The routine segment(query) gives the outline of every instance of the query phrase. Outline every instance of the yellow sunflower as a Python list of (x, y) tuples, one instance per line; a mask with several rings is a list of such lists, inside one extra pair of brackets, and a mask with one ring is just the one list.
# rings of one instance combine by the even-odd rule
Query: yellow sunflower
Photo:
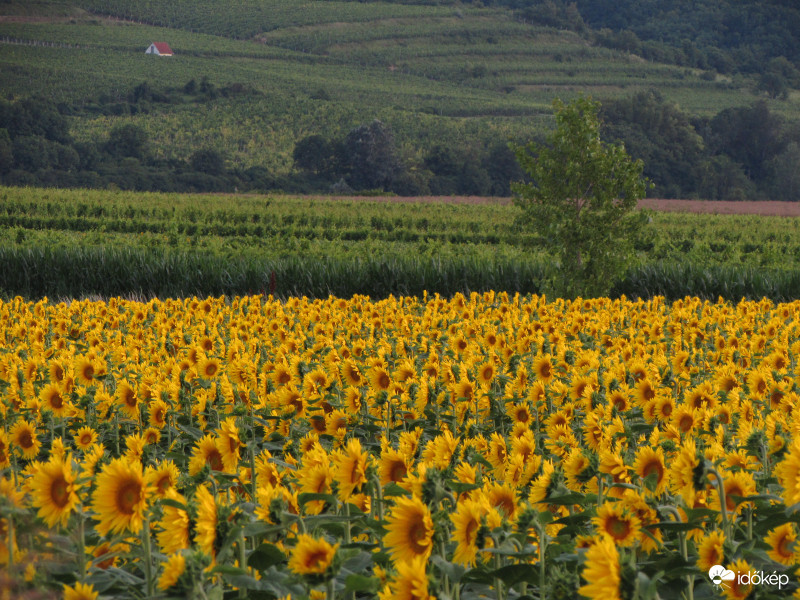
[(685, 441), (669, 468), (669, 485), (673, 492), (683, 497), (686, 506), (694, 507), (695, 496), (702, 479), (702, 466), (698, 457), (695, 443), (693, 438)]
[(217, 358), (205, 357), (200, 359), (196, 366), (197, 375), (204, 379), (213, 379), (219, 372), (221, 368), (220, 362)]
[(85, 452), (91, 448), (98, 440), (98, 433), (92, 428), (88, 426), (84, 426), (78, 430), (74, 437), (75, 446), (80, 450)]
[(74, 364), (75, 377), (79, 384), (88, 387), (95, 384), (96, 381), (95, 376), (99, 374), (97, 366), (90, 356), (82, 356), (77, 358)]
[(432, 518), (428, 508), (418, 497), (399, 497), (387, 519), (387, 532), (384, 541), (394, 562), (410, 561), (419, 556), (429, 557), (433, 547), (433, 538), (434, 528)]
[(637, 452), (633, 467), (636, 474), (644, 481), (649, 481), (653, 486), (653, 492), (657, 495), (662, 494), (665, 490), (667, 481), (665, 459), (664, 453), (662, 447), (643, 446)]
[(116, 393), (116, 399), (123, 414), (129, 418), (138, 420), (139, 416), (139, 398), (133, 386), (126, 381), (122, 381), (117, 384)]
[(360, 387), (365, 384), (365, 379), (361, 373), (356, 363), (351, 359), (347, 359), (342, 362), (341, 367), (342, 376), (347, 384), (356, 388)]
[(35, 458), (38, 454), (41, 446), (41, 442), (36, 435), (36, 429), (35, 424), (24, 420), (19, 419), (9, 432), (10, 436), (10, 443), (20, 449), (24, 458), (29, 459)]
[(589, 546), (586, 552), (586, 558), (582, 573), (583, 579), (588, 583), (578, 589), (578, 593), (590, 599), (615, 600), (621, 600), (620, 588), (621, 578), (621, 571), (619, 561), (619, 555), (613, 539), (609, 537), (602, 536)]
[(160, 398), (155, 400), (148, 405), (149, 423), (152, 427), (160, 429), (165, 426), (169, 408), (166, 402)]
[(54, 527), (57, 523), (65, 527), (70, 515), (79, 501), (75, 482), (76, 477), (72, 470), (72, 464), (70, 456), (63, 457), (52, 457), (48, 462), (40, 465), (32, 478), (31, 487), (32, 505), (38, 509), (38, 516), (43, 519), (49, 527)]
[(366, 472), (369, 461), (369, 455), (363, 450), (360, 441), (356, 438), (352, 438), (341, 452), (335, 455), (333, 476), (338, 485), (338, 497), (345, 502), (356, 490), (360, 490), (363, 484), (367, 482)]
[(181, 553), (174, 553), (165, 561), (163, 571), (157, 582), (158, 589), (165, 591), (177, 584), (180, 578), (186, 570), (186, 561), (185, 556)]
[(303, 575), (320, 576), (326, 573), (333, 563), (339, 544), (332, 545), (323, 538), (315, 538), (307, 534), (300, 534), (288, 562), (288, 567), (294, 574)]
[(69, 415), (71, 406), (71, 402), (58, 384), (50, 383), (45, 386), (40, 394), (40, 399), (43, 409), (50, 411), (57, 417), (63, 417)]
[(533, 372), (536, 379), (546, 384), (553, 380), (555, 373), (555, 369), (552, 360), (552, 356), (549, 354), (545, 354), (537, 357), (534, 361), (533, 368)]
[(96, 600), (99, 596), (99, 592), (95, 591), (91, 584), (85, 584), (78, 582), (73, 586), (68, 586), (64, 583), (63, 596), (63, 600)]
[(781, 462), (775, 468), (775, 473), (782, 487), (784, 501), (787, 506), (790, 506), (800, 502), (800, 438), (795, 438)]
[(137, 461), (129, 461), (124, 458), (117, 458), (105, 466), (97, 477), (95, 490), (92, 499), (92, 507), (97, 521), (96, 530), (102, 535), (127, 531), (138, 533), (141, 529), (149, 493), (144, 477), (141, 463)]
[(229, 417), (220, 424), (220, 428), (216, 442), (216, 446), (220, 454), (225, 472), (232, 473), (236, 472), (241, 453), (241, 440), (239, 436), (239, 430), (235, 422), (235, 418)]
[(190, 523), (187, 511), (183, 508), (179, 508), (172, 503), (179, 503), (186, 506), (186, 499), (174, 489), (170, 487), (163, 496), (172, 502), (162, 505), (162, 516), (155, 526), (161, 530), (155, 535), (160, 549), (164, 554), (171, 554), (189, 548)]
[(737, 574), (735, 578), (727, 583), (726, 587), (723, 587), (723, 592), (728, 599), (733, 600), (744, 600), (750, 597), (754, 589), (753, 583), (748, 583), (744, 584), (739, 574), (745, 573), (749, 573), (753, 570), (750, 564), (743, 559), (739, 559), (732, 564), (727, 565), (726, 568)]
[(0, 470), (11, 466), (11, 462), (10, 460), (11, 456), (10, 443), (8, 435), (4, 430), (0, 430)]
[(389, 446), (381, 452), (378, 467), (378, 472), (382, 486), (392, 482), (399, 483), (408, 475), (410, 467), (410, 462), (404, 455)]
[(788, 566), (792, 566), (798, 562), (797, 534), (794, 524), (790, 523), (785, 523), (769, 532), (763, 540), (771, 547), (767, 552), (768, 556), (777, 562)]
[(197, 488), (194, 499), (197, 505), (197, 516), (195, 526), (195, 543), (202, 552), (212, 557), (212, 559), (216, 557), (216, 550), (217, 506), (213, 496), (205, 484)]
[(390, 584), (386, 585), (378, 594), (379, 600), (434, 600), (434, 597), (429, 595), (428, 586), (428, 578), (426, 572), (426, 558), (418, 557), (410, 561), (397, 564), (397, 574)]
[(180, 476), (180, 472), (177, 466), (172, 460), (165, 460), (158, 463), (154, 466), (148, 466), (145, 473), (145, 477), (149, 486), (158, 497), (165, 497), (167, 491), (176, 487)]
[(188, 470), (190, 476), (197, 475), (207, 464), (212, 471), (223, 471), (224, 467), (223, 458), (217, 444), (216, 438), (211, 434), (207, 434), (196, 443), (189, 461)]
[(624, 547), (633, 545), (639, 536), (641, 529), (641, 520), (626, 506), (622, 502), (609, 501), (600, 506), (597, 510), (597, 515), (591, 519), (596, 530), (601, 534), (612, 539), (615, 545)]
[[(452, 538), (457, 544), (453, 556), (453, 562), (467, 566), (474, 566), (478, 552), (483, 545), (479, 537), (481, 526), (481, 520), (488, 511), (488, 505), (482, 497), (478, 500), (468, 499), (458, 502), (455, 512), (449, 516), (453, 524), (453, 531)], [(487, 534), (488, 530), (482, 533)]]
[(375, 366), (370, 369), (367, 374), (370, 387), (375, 394), (379, 393), (383, 391), (388, 391), (392, 385), (392, 379), (387, 370), (379, 366)]

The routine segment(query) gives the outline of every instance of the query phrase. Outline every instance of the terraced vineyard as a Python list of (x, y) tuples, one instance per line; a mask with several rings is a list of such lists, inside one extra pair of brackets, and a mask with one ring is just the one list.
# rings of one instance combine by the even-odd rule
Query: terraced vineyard
[[(391, 127), (404, 154), (412, 157), (433, 140), (527, 140), (551, 127), (550, 104), (555, 95), (566, 100), (583, 91), (603, 100), (655, 88), (693, 114), (711, 115), (724, 108), (752, 103), (751, 81), (709, 77), (699, 71), (648, 62), (620, 52), (591, 46), (577, 34), (523, 23), (510, 11), (498, 9), (350, 2), (272, 2), (252, 0), (237, 4), (236, 10), (223, 10), (213, 1), (160, 3), (125, 1), (113, 3), (75, 0), (57, 5), (46, 2), (5, 3), (5, 14), (22, 13), (17, 18), (0, 23), (0, 40), (5, 40), (0, 57), (0, 87), (16, 94), (41, 94), (72, 106), (71, 131), (80, 142), (101, 139), (114, 124), (134, 123), (147, 131), (158, 158), (187, 158), (195, 148), (211, 143), (235, 165), (262, 166), (279, 177), (292, 169), (291, 153), (297, 140), (316, 132), (331, 138), (377, 117)], [(100, 116), (86, 109), (100, 98), (122, 102), (142, 81), (158, 91), (205, 78), (219, 88), (237, 84), (249, 91), (245, 96), (217, 99), (204, 105), (180, 103), (148, 106), (131, 116), (126, 113)], [(144, 55), (144, 49), (154, 40), (168, 41), (177, 54), (166, 60)], [(797, 114), (798, 99), (773, 104), (777, 111)]]

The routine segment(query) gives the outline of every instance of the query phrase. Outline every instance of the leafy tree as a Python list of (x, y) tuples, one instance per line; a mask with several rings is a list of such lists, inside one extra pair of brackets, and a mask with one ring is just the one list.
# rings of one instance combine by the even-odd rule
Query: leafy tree
[(601, 111), (605, 133), (610, 141), (623, 142), (629, 154), (644, 161), (644, 175), (655, 183), (653, 194), (657, 197), (686, 197), (696, 192), (697, 184), (696, 167), (707, 156), (703, 140), (690, 121), (689, 115), (683, 112), (675, 105), (664, 100), (658, 92), (640, 92), (630, 97), (605, 103)]
[(189, 160), (193, 169), (198, 172), (214, 176), (224, 175), (225, 171), (224, 157), (220, 152), (212, 148), (201, 148), (192, 153)]
[(607, 295), (616, 280), (622, 276), (633, 257), (633, 244), (644, 223), (645, 214), (634, 212), (638, 201), (645, 195), (647, 180), (642, 176), (643, 162), (631, 160), (622, 145), (607, 144), (600, 139), (599, 104), (582, 96), (566, 105), (558, 99), (554, 101), (556, 128), (548, 137), (546, 144), (531, 143), (516, 149), (517, 158), (531, 181), (512, 183), (515, 204), (523, 210), (521, 222), (530, 227), (538, 234), (542, 248), (554, 258), (545, 283), (545, 291), (566, 297)]
[(761, 100), (750, 107), (738, 107), (725, 109), (716, 115), (709, 123), (706, 141), (713, 153), (724, 153), (743, 166), (746, 175), (757, 183), (761, 183), (767, 175), (767, 163), (783, 151), (788, 143), (783, 133), (784, 125), (781, 117), (770, 111), (765, 101)]
[(337, 163), (337, 150), (335, 144), (317, 133), (306, 137), (298, 141), (295, 146), (293, 153), (294, 165), (298, 168), (316, 175), (331, 176), (336, 171)]
[(128, 157), (140, 159), (144, 158), (147, 152), (148, 136), (146, 132), (141, 128), (132, 124), (116, 125), (110, 132), (109, 137), (106, 147), (108, 152), (113, 156), (123, 158)]
[(0, 174), (9, 172), (13, 166), (14, 156), (13, 158), (12, 142), (7, 130), (3, 128), (0, 128)]
[(349, 171), (348, 184), (355, 190), (381, 189), (389, 189), (392, 183), (402, 170), (396, 151), (393, 134), (389, 128), (377, 119), (368, 125), (362, 125), (350, 131), (346, 137), (343, 145), (344, 161)]
[(769, 167), (773, 187), (772, 194), (775, 199), (789, 201), (800, 201), (800, 145), (795, 142), (791, 142), (783, 152), (777, 156), (770, 162)]

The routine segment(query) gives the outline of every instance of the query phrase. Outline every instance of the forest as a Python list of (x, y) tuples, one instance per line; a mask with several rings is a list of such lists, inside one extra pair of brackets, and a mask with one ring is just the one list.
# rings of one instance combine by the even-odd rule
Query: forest
[[(418, 150), (413, 161), (403, 159), (390, 127), (377, 119), (354, 128), (340, 138), (311, 133), (296, 142), (293, 153), (293, 168), (289, 175), (277, 175), (258, 165), (243, 169), (231, 166), (222, 152), (212, 146), (195, 149), (186, 160), (156, 158), (146, 131), (133, 123), (114, 125), (105, 138), (90, 142), (74, 140), (66, 115), (73, 109), (38, 98), (27, 98), (0, 102), (0, 179), (5, 185), (59, 187), (115, 188), (142, 191), (186, 192), (281, 191), (293, 193), (391, 193), (402, 196), (441, 195), (510, 196), (510, 182), (524, 178), (514, 156), (513, 145), (501, 139), (485, 140), (484, 145), (440, 143)], [(791, 201), (800, 199), (800, 128), (758, 101), (747, 107), (725, 109), (710, 118), (692, 116), (666, 100), (655, 90), (608, 102), (601, 107), (605, 138), (623, 143), (630, 154), (645, 161), (645, 175), (655, 182), (649, 196), (741, 200), (766, 198)], [(145, 82), (130, 90), (123, 109), (129, 113), (151, 109), (153, 104), (180, 102), (210, 103), (218, 98), (243, 92), (241, 86), (217, 88), (211, 82), (190, 80), (181, 90), (155, 90)], [(104, 105), (100, 101), (92, 110), (120, 111), (120, 104)]]

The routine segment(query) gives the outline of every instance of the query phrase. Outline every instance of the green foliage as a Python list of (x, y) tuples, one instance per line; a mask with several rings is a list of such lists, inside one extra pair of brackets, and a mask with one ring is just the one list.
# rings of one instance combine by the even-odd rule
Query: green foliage
[[(514, 224), (520, 209), (510, 204), (449, 204), (396, 201), (388, 198), (372, 201), (310, 199), (284, 196), (167, 194), (98, 190), (64, 190), (0, 187), (0, 296), (79, 297), (94, 294), (188, 295), (267, 293), (326, 297), (330, 290), (345, 296), (364, 292), (378, 298), (393, 293), (464, 293), (492, 289), (523, 293), (541, 292), (548, 256), (536, 250), (538, 237)], [(673, 300), (691, 294), (714, 300), (721, 294), (731, 300), (766, 296), (779, 301), (800, 297), (800, 277), (796, 266), (800, 256), (800, 219), (736, 215), (699, 215), (653, 212), (651, 234), (634, 244), (641, 264), (630, 269), (610, 293), (645, 298), (659, 293)]]
[(612, 286), (624, 273), (632, 258), (634, 241), (644, 223), (641, 214), (633, 213), (639, 199), (644, 198), (647, 182), (642, 176), (643, 162), (630, 159), (623, 146), (606, 144), (600, 138), (599, 103), (580, 97), (565, 106), (559, 99), (554, 102), (556, 129), (548, 138), (547, 146), (532, 142), (517, 151), (519, 162), (532, 180), (527, 183), (518, 183), (513, 186), (515, 204), (523, 210), (523, 220), (537, 233), (548, 252), (558, 259), (548, 278), (549, 290), (560, 296), (605, 296)]

